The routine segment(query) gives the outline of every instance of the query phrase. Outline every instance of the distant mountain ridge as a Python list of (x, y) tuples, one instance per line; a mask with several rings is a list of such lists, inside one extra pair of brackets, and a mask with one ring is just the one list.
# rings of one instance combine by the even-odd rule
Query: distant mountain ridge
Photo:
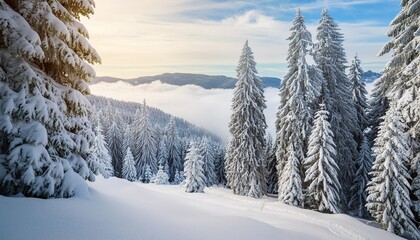
[[(221, 75), (208, 75), (202, 74), (180, 73), (164, 73), (164, 74), (153, 76), (145, 76), (132, 79), (123, 79), (111, 77), (98, 77), (94, 79), (90, 82), (91, 85), (103, 82), (109, 83), (113, 83), (121, 81), (134, 85), (148, 84), (156, 81), (160, 81), (167, 84), (179, 86), (190, 85), (195, 85), (200, 86), (206, 89), (233, 89), (237, 80), (234, 78)], [(280, 88), (281, 79), (274, 77), (261, 77), (264, 87)], [(363, 73), (362, 77), (363, 81), (368, 83), (372, 82), (382, 74), (373, 72), (369, 70), (369, 71)]]
[(371, 83), (377, 79), (382, 76), (382, 73), (377, 73), (370, 70), (367, 71), (362, 73), (362, 80), (366, 83)]
[[(190, 85), (195, 85), (200, 86), (206, 89), (212, 89), (216, 88), (225, 89), (233, 89), (237, 80), (234, 78), (221, 75), (208, 75), (202, 74), (180, 73), (164, 73), (164, 74), (153, 76), (148, 76), (140, 77), (132, 79), (123, 79), (111, 77), (98, 77), (92, 80), (89, 84), (96, 84), (101, 82), (112, 83), (116, 82), (121, 81), (134, 85), (146, 84), (151, 83), (158, 80), (162, 82), (167, 84), (179, 86)], [(272, 87), (279, 88), (281, 80), (279, 78), (271, 77), (260, 77), (265, 87)]]

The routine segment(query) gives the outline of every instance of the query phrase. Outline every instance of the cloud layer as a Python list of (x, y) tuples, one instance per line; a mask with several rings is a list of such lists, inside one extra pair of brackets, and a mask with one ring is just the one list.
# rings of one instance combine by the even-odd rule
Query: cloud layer
[[(212, 89), (208, 90), (194, 85), (178, 86), (163, 84), (159, 81), (148, 84), (134, 86), (120, 81), (116, 83), (101, 83), (90, 86), (92, 94), (113, 98), (119, 100), (131, 101), (141, 103), (146, 99), (148, 105), (158, 108), (166, 112), (185, 119), (196, 125), (209, 130), (220, 137), (226, 142), (229, 136), (228, 129), (228, 124), (230, 116), (230, 109), (233, 93), (233, 89)], [(265, 88), (265, 97), (267, 101), (267, 108), (265, 112), (268, 126), (268, 131), (273, 137), (275, 132), (274, 127), (275, 115), (279, 101), (278, 93), (278, 89), (272, 88)]]

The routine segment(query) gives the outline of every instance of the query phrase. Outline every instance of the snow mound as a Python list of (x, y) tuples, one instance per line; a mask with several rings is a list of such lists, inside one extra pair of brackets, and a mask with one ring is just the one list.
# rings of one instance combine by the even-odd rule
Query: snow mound
[(230, 190), (216, 187), (205, 188), (205, 193), (186, 193), (178, 186), (134, 183), (115, 178), (105, 179), (99, 176), (96, 182), (89, 183), (90, 198), (84, 193), (69, 199), (38, 199), (0, 196), (0, 239), (15, 240), (25, 239), (40, 240), (71, 239), (108, 240), (121, 239), (125, 240), (172, 239), (218, 239), (353, 239), (400, 239), (399, 237), (382, 230), (369, 226), (351, 217), (341, 214), (331, 215), (297, 208), (279, 203), (276, 199), (268, 197), (257, 199), (233, 195)]

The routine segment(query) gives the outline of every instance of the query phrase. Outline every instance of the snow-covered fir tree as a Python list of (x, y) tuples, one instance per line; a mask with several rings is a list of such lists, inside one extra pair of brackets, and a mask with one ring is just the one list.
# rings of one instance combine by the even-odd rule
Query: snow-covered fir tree
[(367, 197), (366, 186), (370, 178), (369, 173), (372, 167), (373, 159), (369, 141), (365, 134), (362, 143), (360, 147), (359, 155), (357, 163), (358, 168), (354, 176), (353, 186), (351, 188), (352, 195), (348, 204), (348, 209), (353, 212), (356, 216), (363, 217), (368, 217), (368, 213), (365, 206)]
[(167, 173), (169, 175), (168, 155), (168, 150), (166, 146), (166, 144), (167, 140), (165, 135), (162, 136), (159, 146), (158, 157), (157, 156), (159, 165), (165, 166), (164, 167), (164, 169)]
[(139, 118), (134, 121), (133, 125), (136, 134), (133, 140), (136, 151), (134, 156), (135, 158), (137, 173), (138, 178), (145, 180), (146, 166), (149, 165), (152, 173), (157, 173), (157, 146), (154, 129), (150, 122), (146, 101), (144, 100), (142, 109), (137, 116)]
[[(384, 75), (387, 75), (395, 79), (395, 82), (389, 96), (393, 98), (391, 101), (396, 102), (408, 127), (407, 132), (410, 136), (411, 140), (409, 144), (413, 152), (410, 158), (410, 165), (409, 172), (413, 180), (412, 182), (410, 196), (417, 216), (419, 232), (420, 232), (420, 167), (418, 166), (420, 157), (420, 56), (419, 52), (420, 40), (420, 22), (417, 20), (420, 19), (420, 6), (418, 1), (412, 0), (401, 1), (402, 10), (397, 15), (391, 23), (391, 28), (387, 35), (393, 38), (383, 49), (381, 54), (385, 54), (393, 49), (394, 51), (392, 59), (384, 71)], [(388, 69), (394, 69), (399, 72), (392, 76), (392, 70)]]
[(346, 59), (343, 44), (344, 38), (333, 18), (328, 15), (327, 10), (323, 9), (322, 17), (317, 28), (317, 42), (315, 52), (315, 60), (323, 73), (324, 81), (323, 85), (324, 95), (324, 101), (326, 109), (330, 114), (330, 119), (331, 129), (333, 133), (337, 151), (336, 159), (340, 170), (339, 178), (342, 189), (341, 199), (345, 208), (349, 197), (355, 169), (355, 163), (358, 153), (355, 138), (362, 135), (362, 130), (357, 123), (357, 116), (352, 94), (352, 85), (345, 73), (346, 65)]
[(94, 134), (87, 116), (90, 111), (90, 104), (83, 95), (90, 93), (86, 83), (96, 75), (91, 65), (101, 61), (95, 49), (87, 42), (88, 32), (79, 20), (79, 16), (93, 14), (94, 2), (85, 0), (83, 5), (77, 1), (73, 4), (66, 4), (56, 1), (30, 1), (0, 1), (0, 121), (0, 132), (2, 136), (1, 161), (4, 170), (0, 176), (0, 194), (11, 195), (21, 193), (26, 196), (46, 198), (51, 197), (71, 197), (74, 193), (77, 179), (94, 180), (99, 166), (96, 158), (91, 156), (91, 150), (94, 140)]
[(153, 174), (151, 169), (150, 165), (146, 164), (144, 174), (144, 182), (146, 183), (150, 183), (152, 179)]
[(202, 156), (200, 156), (199, 149), (195, 141), (191, 141), (184, 163), (184, 175), (185, 179), (182, 186), (186, 192), (203, 192), (206, 185), (206, 179), (203, 167), (204, 164)]
[(288, 151), (288, 158), (284, 167), (281, 176), (279, 180), (279, 185), (281, 186), (278, 191), (279, 200), (284, 203), (290, 205), (298, 207), (303, 207), (304, 199), (302, 187), (302, 180), (300, 174), (300, 170), (299, 168), (301, 164), (299, 160), (296, 155), (293, 144), (290, 144)]
[[(365, 84), (362, 80), (362, 75), (363, 71), (361, 67), (361, 62), (356, 55), (352, 61), (349, 71), (349, 79), (352, 84), (352, 90), (354, 105), (356, 109), (357, 117), (357, 122), (360, 129), (364, 130), (368, 125), (368, 121), (366, 115), (366, 111), (368, 107), (367, 100), (367, 92)], [(357, 137), (357, 141), (361, 143), (363, 139), (363, 135)]]
[(100, 164), (99, 172), (106, 178), (108, 178), (112, 176), (114, 176), (114, 170), (112, 164), (112, 159), (109, 153), (105, 139), (102, 133), (102, 128), (101, 123), (98, 123), (97, 127), (95, 128), (95, 132), (96, 136), (95, 141), (93, 145), (93, 151), (92, 149), (94, 155), (98, 160)]
[(115, 172), (115, 176), (117, 177), (121, 177), (122, 173), (122, 160), (124, 156), (123, 151), (123, 139), (122, 132), (118, 126), (114, 120), (108, 129), (106, 140), (107, 140), (109, 152), (111, 156), (112, 160), (112, 164)]
[(174, 181), (173, 180), (176, 170), (182, 171), (183, 169), (183, 161), (181, 158), (182, 153), (181, 140), (178, 133), (175, 123), (175, 120), (172, 116), (171, 118), (165, 129), (166, 145), (167, 152), (168, 156), (167, 161), (169, 168), (169, 173), (170, 181)]
[(159, 165), (159, 169), (154, 178), (154, 181), (152, 181), (156, 184), (161, 185), (169, 184), (169, 177), (167, 173), (164, 170), (162, 165)]
[(214, 150), (212, 144), (207, 137), (203, 138), (198, 147), (199, 155), (202, 159), (203, 163), (203, 168), (206, 179), (206, 186), (211, 186), (216, 183), (215, 163), (215, 155)]
[(226, 179), (225, 168), (225, 149), (222, 145), (218, 145), (220, 146), (216, 147), (215, 162), (215, 166), (217, 179), (217, 184), (221, 184), (221, 185), (225, 186), (227, 181)]
[(383, 116), (384, 116), (388, 108), (389, 102), (388, 98), (386, 96), (384, 89), (386, 78), (382, 77), (378, 79), (373, 83), (373, 87), (371, 95), (368, 101), (368, 107), (366, 111), (366, 115), (369, 125), (370, 130), (367, 134), (370, 144), (370, 146), (373, 146), (374, 139), (376, 138), (378, 133), (380, 124), (383, 120)]
[(123, 161), (122, 174), (122, 178), (126, 179), (130, 181), (137, 181), (137, 174), (135, 166), (134, 158), (130, 147), (127, 147), (126, 153)]
[(266, 166), (267, 164), (267, 192), (273, 194), (277, 194), (279, 189), (278, 186), (278, 178), (277, 165), (276, 152), (276, 148), (275, 145), (269, 154), (266, 161), (267, 161)]
[[(277, 168), (279, 184), (278, 185), (279, 199), (288, 204), (292, 204), (296, 206), (303, 206), (302, 187), (303, 170), (302, 165), (305, 156), (307, 141), (314, 112), (311, 108), (318, 99), (322, 82), (322, 78), (318, 78), (309, 74), (309, 66), (306, 59), (308, 52), (308, 48), (312, 45), (311, 34), (306, 28), (303, 17), (298, 9), (292, 25), (288, 52), (287, 57), (288, 71), (282, 82), (280, 90), (280, 103), (276, 123), (276, 157), (278, 164)], [(284, 166), (289, 165), (288, 171), (298, 171), (296, 172), (284, 172)], [(291, 188), (300, 189), (292, 192), (286, 190)], [(287, 179), (291, 177), (299, 179)], [(289, 164), (289, 160), (294, 162)], [(290, 184), (294, 184), (293, 188)], [(295, 185), (300, 183), (300, 186)]]
[(226, 172), (228, 184), (235, 194), (261, 198), (266, 192), (266, 182), (264, 174), (265, 142), (265, 131), (266, 127), (265, 117), (263, 111), (266, 107), (263, 90), (263, 86), (260, 79), (257, 75), (256, 64), (247, 40), (242, 51), (237, 69), (237, 81), (232, 102), (232, 113), (229, 124), (230, 138), (226, 154)]
[(174, 177), (173, 185), (174, 184), (181, 184), (184, 180), (184, 178), (183, 173), (182, 173), (178, 170), (177, 169)]
[(323, 212), (338, 213), (342, 212), (342, 207), (340, 201), (340, 195), (341, 187), (338, 178), (340, 171), (336, 161), (336, 149), (330, 125), (328, 121), (329, 113), (321, 103), (320, 108), (316, 113), (313, 128), (309, 138), (309, 143), (307, 155), (304, 164), (306, 168), (306, 173), (305, 182), (309, 183), (307, 191), (306, 201), (310, 208)]
[(126, 152), (129, 146), (131, 150), (131, 148), (133, 144), (133, 139), (132, 132), (131, 128), (129, 124), (127, 124), (125, 130), (124, 129), (123, 142), (122, 147), (124, 152)]
[(417, 228), (412, 210), (413, 204), (410, 198), (410, 184), (411, 178), (408, 170), (412, 153), (410, 146), (410, 138), (407, 132), (408, 126), (403, 120), (400, 112), (396, 108), (396, 104), (391, 104), (384, 120), (381, 124), (378, 136), (375, 140), (375, 145), (374, 152), (376, 159), (374, 163), (370, 174), (372, 178), (368, 184), (367, 208), (371, 215), (381, 224), (383, 228), (398, 235), (402, 236), (406, 233), (410, 235), (415, 239), (420, 239), (420, 233)]

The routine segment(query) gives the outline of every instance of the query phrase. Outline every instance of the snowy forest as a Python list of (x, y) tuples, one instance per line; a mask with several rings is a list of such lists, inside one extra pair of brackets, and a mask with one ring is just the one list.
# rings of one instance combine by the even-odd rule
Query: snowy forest
[(101, 58), (89, 41), (88, 31), (80, 21), (81, 17), (93, 14), (95, 5), (93, 0), (55, 0), (47, 1), (3, 0), (0, 5), (0, 194), (4, 196), (19, 196), (31, 198), (71, 198), (101, 175), (106, 179), (121, 178), (137, 184), (179, 186), (180, 191), (191, 193), (205, 193), (211, 186), (226, 189), (237, 195), (258, 199), (275, 198), (281, 203), (326, 214), (344, 214), (377, 222), (384, 230), (409, 239), (420, 239), (420, 91), (420, 2), (415, 0), (401, 0), (401, 10), (391, 23), (388, 33), (390, 40), (380, 51), (379, 55), (392, 53), (392, 59), (384, 68), (381, 77), (374, 82), (374, 88), (369, 99), (363, 78), (363, 60), (356, 55), (347, 60), (344, 44), (345, 38), (338, 24), (326, 9), (323, 10), (316, 31), (311, 33), (306, 27), (303, 13), (297, 9), (288, 37), (287, 72), (283, 77), (279, 91), (280, 100), (275, 124), (276, 132), (273, 137), (266, 133), (264, 85), (259, 76), (250, 41), (245, 41), (236, 70), (237, 78), (232, 98), (229, 126), (230, 140), (225, 144), (217, 136), (182, 119), (165, 113), (156, 108), (147, 106), (147, 98), (142, 104), (115, 100), (91, 95), (88, 84), (96, 75), (92, 65), (101, 63)]

